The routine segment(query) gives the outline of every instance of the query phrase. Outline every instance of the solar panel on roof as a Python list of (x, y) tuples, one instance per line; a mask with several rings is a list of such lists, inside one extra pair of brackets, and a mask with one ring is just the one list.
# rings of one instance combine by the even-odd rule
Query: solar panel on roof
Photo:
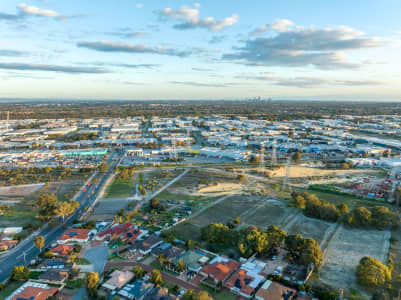
[(236, 279), (234, 286), (239, 289), (241, 289), (242, 288), (240, 279)]

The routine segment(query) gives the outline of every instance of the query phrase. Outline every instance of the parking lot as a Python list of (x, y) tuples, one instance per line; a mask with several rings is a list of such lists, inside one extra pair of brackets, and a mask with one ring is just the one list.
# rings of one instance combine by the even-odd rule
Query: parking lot
[(266, 261), (268, 263), (267, 264), (263, 272), (266, 274), (272, 274), (281, 275), (281, 274), (274, 273), (280, 266), (283, 271), (288, 264), (288, 263), (285, 258), (286, 254), (287, 256), (287, 251), (283, 249), (275, 256), (275, 258), (273, 261), (271, 258)]

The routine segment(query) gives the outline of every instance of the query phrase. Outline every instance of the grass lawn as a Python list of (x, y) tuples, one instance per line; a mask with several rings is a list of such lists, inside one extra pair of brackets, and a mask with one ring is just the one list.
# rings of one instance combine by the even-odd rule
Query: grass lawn
[(29, 275), (29, 278), (32, 279), (36, 280), (40, 278), (38, 277), (44, 272), (36, 271), (31, 271)]
[(200, 288), (206, 291), (212, 296), (214, 300), (235, 300), (237, 296), (224, 289), (220, 291), (216, 291), (213, 289), (205, 285), (202, 285), (201, 283)]
[(113, 182), (107, 189), (106, 193), (106, 197), (126, 197), (130, 196), (133, 192), (133, 184), (131, 179), (120, 179), (116, 178)]
[(28, 224), (33, 224), (35, 223), (40, 224), (40, 222), (37, 217), (37, 210), (31, 210), (23, 209), (22, 206), (16, 206), (12, 208), (4, 215), (0, 215), (0, 227), (15, 226), (22, 226), (22, 227)]
[(84, 258), (77, 258), (76, 263), (76, 264), (81, 265), (90, 265), (91, 263), (88, 259)]
[(6, 287), (2, 290), (0, 290), (0, 299), (5, 299), (17, 289), (23, 284), (25, 283), (23, 282), (18, 281), (14, 282), (11, 282), (6, 285)]

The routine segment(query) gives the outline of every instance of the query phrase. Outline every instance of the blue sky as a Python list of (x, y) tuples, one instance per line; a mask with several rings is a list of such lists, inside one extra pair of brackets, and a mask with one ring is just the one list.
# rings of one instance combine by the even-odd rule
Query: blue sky
[(260, 96), (278, 99), (401, 100), (401, 22), (399, 18), (400, 0), (355, 0), (351, 1), (291, 0), (216, 1), (202, 0), (197, 2), (162, 0), (25, 0), (21, 1), (1, 0), (0, 7), (0, 98), (127, 99), (241, 99)]

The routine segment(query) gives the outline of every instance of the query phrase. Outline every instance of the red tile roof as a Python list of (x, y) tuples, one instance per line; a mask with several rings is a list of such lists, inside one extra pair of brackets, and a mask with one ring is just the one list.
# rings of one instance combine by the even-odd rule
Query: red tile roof
[(124, 233), (123, 238), (127, 240), (127, 242), (134, 243), (142, 233), (142, 231), (140, 229), (136, 228), (131, 228), (126, 232)]
[(53, 253), (60, 256), (66, 256), (70, 254), (73, 250), (74, 249), (74, 245), (64, 245), (60, 244), (49, 250)]
[(246, 270), (242, 269), (238, 269), (225, 283), (225, 286), (230, 289), (235, 287), (239, 289), (241, 293), (248, 295), (252, 295), (250, 294), (256, 289), (248, 284), (253, 281), (254, 281), (255, 278), (248, 275)]
[(98, 234), (98, 237), (103, 238), (104, 238), (109, 235), (110, 236), (118, 235), (116, 236), (118, 236), (130, 228), (133, 224), (129, 222), (125, 222), (127, 223), (120, 224), (113, 226), (107, 230)]
[(83, 241), (88, 239), (88, 235), (91, 230), (89, 229), (69, 229), (58, 239), (59, 241), (78, 240), (83, 240)]
[(18, 294), (14, 296), (11, 300), (16, 300), (21, 298), (24, 299), (42, 300), (46, 300), (47, 298), (56, 294), (58, 290), (58, 288), (52, 287), (48, 289), (39, 288), (37, 287), (27, 286)]
[(232, 260), (228, 260), (227, 262), (216, 262), (212, 264), (207, 265), (201, 269), (200, 273), (204, 273), (211, 277), (216, 279), (218, 281), (223, 281), (241, 265), (237, 262)]

